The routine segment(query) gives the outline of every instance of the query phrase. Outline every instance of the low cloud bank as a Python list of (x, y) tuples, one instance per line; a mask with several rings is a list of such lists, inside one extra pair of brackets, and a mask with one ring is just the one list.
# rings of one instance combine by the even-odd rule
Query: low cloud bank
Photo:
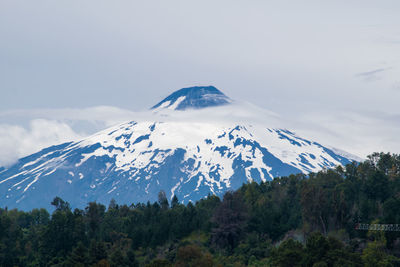
[(198, 110), (174, 111), (164, 111), (155, 113), (151, 111), (135, 112), (114, 107), (95, 107), (83, 109), (65, 109), (19, 110), (0, 113), (0, 166), (7, 166), (13, 163), (18, 159), (36, 152), (46, 147), (66, 142), (80, 140), (98, 131), (126, 121), (187, 121), (224, 123), (233, 124), (260, 124), (268, 128), (286, 128), (296, 133), (301, 137), (318, 142), (325, 146), (334, 147), (363, 158), (372, 153), (378, 151), (400, 153), (400, 114), (391, 114), (367, 112), (325, 110), (316, 112), (299, 111), (296, 115), (289, 117), (282, 117), (275, 113), (248, 103), (234, 103), (236, 104), (221, 107)]
[(18, 125), (0, 124), (0, 166), (6, 166), (15, 162), (19, 158), (29, 155), (49, 146), (75, 140), (80, 139), (82, 136), (72, 130), (70, 126), (65, 123), (56, 121), (41, 119), (30, 120), (29, 126), (26, 128)]

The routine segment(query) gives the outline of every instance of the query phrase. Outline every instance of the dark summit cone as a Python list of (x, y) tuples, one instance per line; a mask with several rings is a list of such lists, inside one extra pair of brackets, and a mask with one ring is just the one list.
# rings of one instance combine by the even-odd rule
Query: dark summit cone
[(150, 109), (166, 109), (177, 110), (194, 109), (198, 109), (217, 106), (224, 105), (231, 103), (231, 100), (223, 93), (213, 86), (198, 86), (194, 87), (190, 87), (181, 89), (176, 91), (154, 106)]

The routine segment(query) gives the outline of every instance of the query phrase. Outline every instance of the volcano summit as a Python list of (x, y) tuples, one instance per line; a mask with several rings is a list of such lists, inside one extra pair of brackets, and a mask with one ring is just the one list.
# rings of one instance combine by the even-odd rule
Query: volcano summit
[(197, 109), (210, 107), (219, 106), (231, 103), (231, 100), (224, 94), (216, 88), (212, 86), (208, 86), (206, 87), (194, 87), (184, 88), (177, 91), (173, 93), (157, 104), (151, 108), (155, 110), (159, 109), (166, 108), (174, 110)]

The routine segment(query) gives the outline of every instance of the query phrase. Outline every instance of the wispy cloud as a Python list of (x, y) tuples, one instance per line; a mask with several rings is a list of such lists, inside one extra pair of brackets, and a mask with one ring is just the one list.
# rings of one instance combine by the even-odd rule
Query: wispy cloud
[(379, 75), (386, 71), (391, 69), (393, 68), (389, 67), (387, 68), (380, 68), (370, 71), (358, 73), (354, 76), (356, 77), (360, 77), (364, 79), (366, 81), (371, 81), (380, 80), (382, 77)]
[(40, 118), (49, 120), (68, 121), (82, 121), (94, 123), (99, 123), (103, 126), (110, 126), (119, 122), (123, 122), (135, 117), (137, 113), (129, 110), (110, 106), (94, 106), (96, 107), (82, 108), (65, 108), (55, 109), (57, 108), (49, 109), (17, 109), (0, 112), (0, 123), (11, 123), (17, 121), (29, 120)]

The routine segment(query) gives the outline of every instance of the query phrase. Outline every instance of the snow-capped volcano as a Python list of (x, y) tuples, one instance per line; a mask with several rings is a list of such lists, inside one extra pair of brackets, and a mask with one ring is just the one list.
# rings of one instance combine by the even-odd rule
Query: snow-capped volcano
[(205, 87), (195, 87), (183, 88), (173, 93), (157, 104), (151, 108), (154, 110), (167, 109), (173, 110), (177, 110), (196, 109), (217, 106), (225, 105), (231, 103), (231, 100), (223, 93), (213, 86), (207, 86)]
[[(262, 114), (258, 117), (259, 110), (251, 110), (250, 105), (243, 108), (233, 105), (227, 105), (231, 100), (214, 87), (192, 87), (177, 91), (153, 107), (146, 117), (112, 127), (77, 142), (72, 142), (50, 147), (30, 156), (21, 159), (14, 165), (0, 170), (0, 206), (16, 207), (28, 210), (37, 207), (49, 207), (51, 201), (56, 195), (71, 203), (72, 207), (83, 207), (90, 201), (97, 201), (106, 204), (113, 198), (119, 203), (129, 203), (152, 201), (156, 200), (159, 191), (164, 190), (169, 198), (176, 195), (181, 202), (195, 201), (210, 194), (222, 195), (226, 190), (234, 190), (250, 180), (260, 182), (295, 173), (306, 173), (349, 163), (351, 158), (342, 156), (319, 144), (302, 138), (290, 131), (272, 126), (274, 118)], [(166, 116), (159, 116), (154, 110), (185, 110), (180, 112), (171, 112)]]

